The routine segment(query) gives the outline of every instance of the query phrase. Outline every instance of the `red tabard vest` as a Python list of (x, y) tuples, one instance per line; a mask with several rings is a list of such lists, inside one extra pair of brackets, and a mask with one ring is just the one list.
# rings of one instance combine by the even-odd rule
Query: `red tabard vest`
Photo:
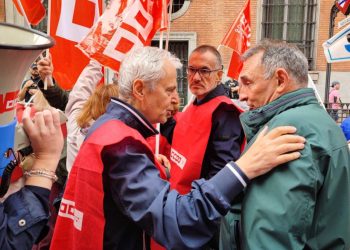
[[(171, 145), (168, 142), (166, 138), (160, 134), (159, 137), (159, 153), (166, 156), (168, 159), (169, 157)], [(150, 244), (150, 249), (153, 250), (164, 250), (166, 249), (159, 244), (152, 238), (151, 237)], [(150, 136), (152, 137), (148, 137), (146, 140), (149, 144), (151, 148), (153, 153), (155, 153), (156, 141), (156, 136)], [(162, 178), (166, 180), (168, 178)]]
[(178, 119), (174, 130), (171, 152), (170, 155), (171, 168), (170, 173), (170, 179), (171, 187), (176, 190), (181, 194), (187, 194), (190, 190), (192, 181), (199, 179), (205, 152), (209, 139), (212, 123), (212, 114), (220, 104), (225, 103), (229, 105), (234, 110), (238, 110), (241, 114), (242, 109), (236, 106), (230, 99), (225, 96), (219, 96), (206, 103), (198, 106), (191, 104), (186, 111), (181, 114), (181, 119)]
[[(90, 249), (92, 250), (103, 249), (103, 238), (105, 222), (103, 207), (104, 196), (102, 179), (103, 165), (100, 155), (105, 146), (117, 143), (130, 136), (135, 139), (141, 142), (151, 150), (147, 143), (138, 131), (129, 127), (120, 121), (116, 120), (112, 120), (107, 122), (100, 127), (84, 142), (78, 155), (73, 165), (61, 204), (50, 249), (55, 250), (70, 249), (68, 250), (81, 249)], [(162, 167), (159, 166), (157, 162), (152, 159), (159, 170), (161, 178), (165, 179), (165, 173)], [(111, 134), (110, 131), (116, 131)]]

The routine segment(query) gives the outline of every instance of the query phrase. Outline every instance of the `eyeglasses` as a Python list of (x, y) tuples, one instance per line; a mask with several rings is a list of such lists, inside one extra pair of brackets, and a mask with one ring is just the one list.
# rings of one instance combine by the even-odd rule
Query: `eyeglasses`
[(203, 68), (199, 68), (199, 69), (191, 67), (188, 67), (187, 69), (187, 73), (189, 76), (193, 76), (198, 72), (200, 76), (205, 78), (211, 76), (209, 75), (213, 72), (222, 70), (222, 66), (221, 68), (212, 70)]

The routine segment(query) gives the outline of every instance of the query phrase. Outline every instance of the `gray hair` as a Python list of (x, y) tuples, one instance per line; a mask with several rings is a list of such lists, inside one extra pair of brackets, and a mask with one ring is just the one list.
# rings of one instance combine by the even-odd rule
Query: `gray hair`
[(270, 79), (273, 75), (277, 68), (282, 68), (286, 70), (292, 77), (295, 81), (296, 84), (303, 85), (307, 85), (308, 81), (308, 63), (305, 55), (301, 52), (297, 46), (289, 44), (279, 41), (263, 40), (255, 46), (246, 51), (242, 56), (241, 59), (243, 62), (254, 55), (260, 52), (263, 52), (262, 60), (261, 63), (264, 67), (265, 73), (264, 75), (265, 79)]
[(126, 56), (121, 65), (118, 76), (119, 94), (122, 98), (126, 99), (130, 99), (132, 94), (132, 88), (133, 82), (137, 79), (143, 80), (147, 84), (150, 89), (154, 89), (156, 83), (160, 80), (165, 77), (165, 72), (163, 68), (165, 61), (169, 62), (177, 69), (182, 67), (180, 60), (169, 52), (155, 47), (140, 47), (131, 50)]

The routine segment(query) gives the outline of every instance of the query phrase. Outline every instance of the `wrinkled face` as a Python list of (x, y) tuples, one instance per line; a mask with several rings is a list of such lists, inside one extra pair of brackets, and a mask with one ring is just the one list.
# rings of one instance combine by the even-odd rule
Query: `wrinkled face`
[(259, 52), (246, 60), (243, 65), (243, 67), (239, 77), (239, 99), (242, 101), (246, 101), (251, 110), (256, 109), (265, 105), (274, 100), (278, 97), (276, 90), (278, 86), (278, 79), (274, 76), (270, 79), (264, 79), (264, 68), (261, 64), (261, 59), (264, 52)]
[(189, 87), (191, 91), (199, 100), (203, 99), (206, 95), (218, 85), (221, 80), (222, 74), (222, 70), (221, 65), (218, 65), (217, 60), (214, 54), (209, 51), (203, 53), (195, 52), (191, 54), (189, 61), (187, 73), (188, 73), (188, 77)]
[(140, 110), (151, 123), (163, 123), (167, 121), (168, 115), (169, 110), (171, 110), (171, 104), (177, 97), (177, 88), (176, 73), (176, 69), (170, 62), (166, 61), (163, 68), (165, 72), (165, 76), (159, 82), (155, 84), (155, 88), (152, 90), (146, 87), (145, 90), (145, 97), (142, 103)]
[(176, 92), (171, 99), (171, 103), (168, 109), (167, 110), (167, 118), (169, 118), (173, 116), (178, 112), (179, 108), (179, 97), (177, 91)]

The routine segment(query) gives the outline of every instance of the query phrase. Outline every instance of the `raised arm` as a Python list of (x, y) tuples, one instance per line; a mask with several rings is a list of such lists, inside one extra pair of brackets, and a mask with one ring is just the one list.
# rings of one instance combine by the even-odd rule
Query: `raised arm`
[(298, 158), (301, 153), (285, 153), (302, 149), (304, 145), (304, 139), (298, 136), (285, 135), (283, 134), (295, 132), (295, 128), (288, 127), (276, 129), (266, 135), (266, 130), (261, 134), (254, 145), (236, 163), (230, 162), (216, 175), (208, 181), (200, 180), (193, 182), (191, 193), (181, 196), (174, 190), (170, 191), (169, 183), (159, 178), (159, 173), (150, 159), (146, 156), (147, 150), (137, 142), (122, 144), (111, 145), (105, 148), (102, 153), (102, 159), (109, 178), (109, 186), (114, 200), (121, 211), (135, 222), (156, 240), (168, 249), (198, 249), (206, 243), (217, 229), (221, 217), (227, 213), (233, 200), (243, 189), (247, 184), (248, 180), (245, 176), (253, 178), (270, 170), (281, 163)]

